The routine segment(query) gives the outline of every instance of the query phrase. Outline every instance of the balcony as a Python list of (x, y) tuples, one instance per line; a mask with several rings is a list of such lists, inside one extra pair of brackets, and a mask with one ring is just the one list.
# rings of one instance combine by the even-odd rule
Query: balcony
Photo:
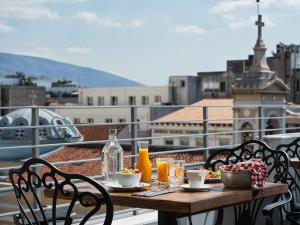
[[(156, 157), (171, 157), (177, 159), (184, 159), (186, 163), (186, 168), (200, 168), (211, 153), (223, 148), (230, 148), (250, 139), (261, 139), (274, 148), (281, 143), (288, 143), (300, 136), (300, 107), (283, 105), (235, 105), (230, 101), (204, 101), (193, 105), (151, 106), (144, 105), (138, 106), (90, 106), (22, 107), (7, 107), (2, 109), (11, 111), (18, 110), (24, 110), (31, 115), (18, 114), (12, 119), (4, 115), (0, 120), (1, 132), (0, 149), (2, 158), (0, 171), (1, 175), (0, 192), (1, 197), (0, 218), (0, 224), (12, 224), (12, 217), (18, 210), (13, 191), (7, 177), (7, 171), (12, 168), (16, 168), (22, 165), (24, 159), (41, 157), (66, 172), (75, 172), (100, 180), (102, 176), (102, 158), (100, 152), (107, 140), (107, 129), (112, 128), (118, 129), (118, 139), (125, 152), (125, 167), (131, 167), (135, 164), (137, 157), (137, 141), (147, 140), (151, 143), (150, 154), (153, 166)], [(113, 224), (157, 224), (157, 211), (116, 206)], [(203, 224), (212, 224), (216, 216), (214, 211), (207, 213), (193, 216), (193, 221), (203, 221)], [(81, 122), (84, 115), (93, 119), (94, 123), (71, 123), (79, 117)], [(103, 215), (98, 215), (88, 224), (98, 224), (103, 221)], [(122, 113), (126, 121), (119, 122), (115, 112)], [(103, 115), (114, 117), (112, 123), (105, 123)], [(163, 112), (169, 112), (164, 115), (160, 113), (158, 118), (150, 115), (157, 115), (159, 109)], [(20, 118), (25, 116), (28, 120), (28, 124), (22, 123)], [(187, 218), (180, 219), (180, 224), (187, 224)], [(45, 198), (45, 202), (50, 205), (51, 199)], [(59, 207), (66, 208), (63, 200)], [(21, 159), (15, 156), (22, 155)], [(78, 211), (77, 216), (82, 215)]]

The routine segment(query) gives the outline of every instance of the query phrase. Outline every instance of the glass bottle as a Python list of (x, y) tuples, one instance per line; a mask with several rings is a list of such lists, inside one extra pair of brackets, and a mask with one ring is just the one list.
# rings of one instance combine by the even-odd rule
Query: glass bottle
[(115, 174), (118, 172), (122, 172), (121, 171), (123, 167), (123, 150), (116, 137), (117, 131), (117, 129), (109, 129), (109, 139), (103, 149), (103, 172), (105, 180), (113, 183), (117, 181), (116, 180)]
[(141, 182), (151, 183), (152, 170), (152, 166), (150, 160), (149, 161), (148, 148), (149, 142), (145, 141), (140, 141), (142, 142), (138, 142), (139, 152), (139, 154), (137, 164), (137, 168), (141, 173)]

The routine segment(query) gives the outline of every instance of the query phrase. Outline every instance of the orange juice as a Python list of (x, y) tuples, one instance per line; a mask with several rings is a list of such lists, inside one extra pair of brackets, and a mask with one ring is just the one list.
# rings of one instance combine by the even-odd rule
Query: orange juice
[(141, 173), (141, 182), (151, 183), (152, 170), (152, 166), (150, 160), (149, 161), (148, 149), (139, 149), (139, 155), (137, 163), (137, 168)]
[(166, 182), (170, 181), (168, 179), (168, 174), (169, 166), (167, 161), (159, 161), (161, 162), (157, 162), (156, 167), (157, 165), (157, 178), (159, 182)]

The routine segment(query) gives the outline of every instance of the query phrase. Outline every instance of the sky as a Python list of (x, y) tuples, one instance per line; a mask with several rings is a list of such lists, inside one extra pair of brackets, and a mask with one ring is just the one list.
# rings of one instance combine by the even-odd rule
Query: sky
[[(257, 13), (256, 0), (0, 0), (0, 51), (5, 52), (44, 57), (60, 61), (107, 71), (142, 83), (146, 85), (167, 85), (169, 75), (194, 75), (200, 71), (217, 71), (226, 69), (226, 60), (247, 58), (248, 54), (252, 54), (257, 34), (257, 29), (254, 25)], [(280, 42), (287, 44), (300, 44), (300, 30), (298, 24), (300, 20), (300, 0), (261, 0), (261, 12), (266, 25), (263, 31), (263, 38), (268, 50), (268, 56), (276, 49), (276, 44)]]

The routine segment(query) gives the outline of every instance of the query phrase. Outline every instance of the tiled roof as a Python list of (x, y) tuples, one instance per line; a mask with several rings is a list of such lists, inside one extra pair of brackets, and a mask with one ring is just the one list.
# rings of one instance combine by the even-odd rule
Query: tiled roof
[[(100, 148), (96, 147), (86, 146), (74, 146), (72, 147), (68, 146), (64, 148), (55, 152), (55, 153), (47, 155), (44, 159), (52, 163), (56, 162), (87, 159), (92, 159), (99, 158), (101, 153)], [(58, 165), (57, 167), (63, 171), (69, 173), (78, 173), (83, 175), (92, 176), (101, 175), (101, 164), (100, 160), (96, 160), (98, 161), (79, 163)], [(203, 161), (203, 155), (199, 153), (191, 152), (186, 152), (182, 153), (176, 153), (170, 154), (166, 153), (149, 157), (151, 161), (153, 166), (155, 166), (155, 158), (173, 158), (179, 160), (185, 160), (186, 163), (191, 163)], [(131, 158), (124, 158), (124, 167), (131, 168)], [(125, 156), (131, 154), (131, 151), (124, 151)], [(46, 171), (41, 170), (42, 173)]]
[(89, 126), (87, 125), (85, 126), (77, 126), (77, 128), (82, 135), (84, 136), (84, 140), (86, 141), (101, 140), (107, 140), (108, 138), (108, 130), (111, 129), (116, 129), (118, 130), (118, 134), (125, 126), (126, 125), (93, 125)]
[[(233, 124), (233, 99), (203, 99), (191, 105), (193, 107), (186, 107), (164, 116), (153, 122), (158, 123), (169, 123), (167, 122), (173, 123), (177, 121), (180, 123), (198, 123), (202, 124), (203, 112), (203, 106), (208, 106), (208, 117), (210, 124)], [(189, 122), (179, 122), (181, 121), (191, 121)], [(194, 107), (198, 105), (200, 107)], [(212, 107), (216, 105), (218, 107)], [(225, 107), (219, 107), (221, 106), (227, 106)]]
[[(76, 160), (89, 159), (93, 159), (100, 158), (100, 148), (91, 146), (67, 146), (42, 158), (50, 163), (59, 162), (63, 162)], [(101, 175), (101, 161), (97, 159), (97, 161), (77, 163), (65, 164), (55, 166), (64, 172), (68, 173), (72, 173), (81, 174), (87, 176), (97, 176)], [(149, 156), (153, 167), (155, 167), (155, 158), (173, 158), (179, 160), (183, 160), (187, 163), (193, 163), (203, 161), (203, 154), (196, 152), (186, 152), (182, 153), (166, 153), (153, 156)], [(131, 168), (131, 158), (124, 158), (124, 167)], [(45, 167), (41, 167), (40, 171), (41, 175), (48, 171)], [(125, 156), (131, 154), (131, 151), (124, 151)], [(3, 181), (6, 182), (10, 182), (8, 178)]]

